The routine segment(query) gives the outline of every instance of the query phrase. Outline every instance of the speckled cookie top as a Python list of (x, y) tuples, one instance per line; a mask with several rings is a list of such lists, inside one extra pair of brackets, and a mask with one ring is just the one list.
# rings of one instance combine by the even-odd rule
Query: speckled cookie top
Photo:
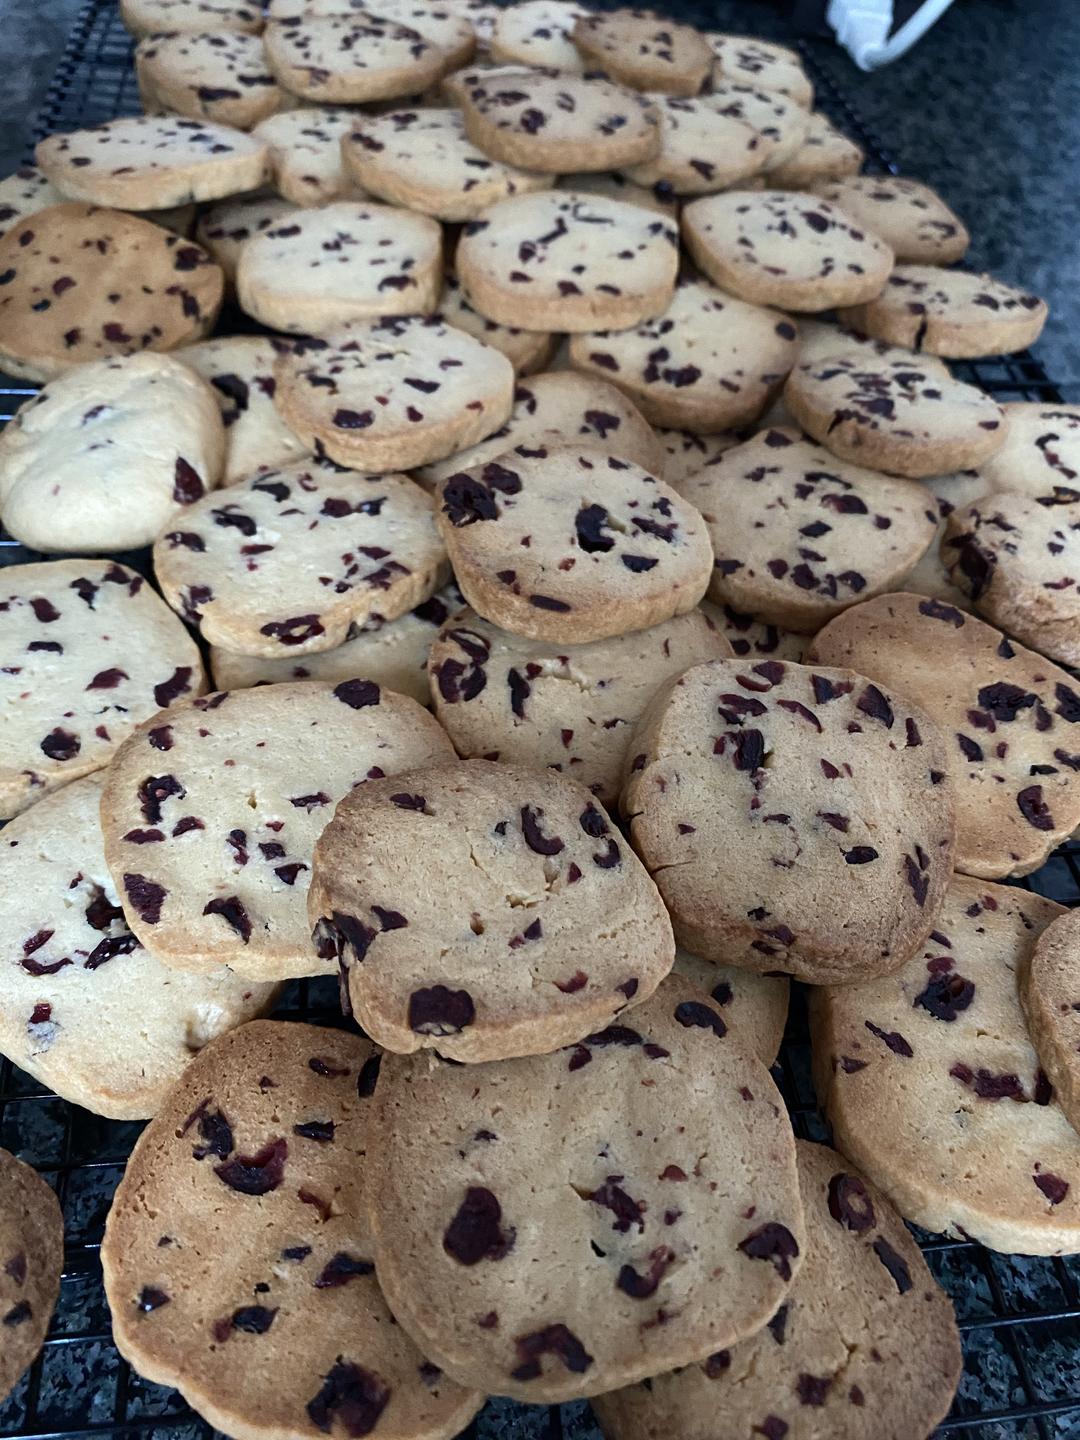
[(262, 114), (280, 102), (276, 80), (267, 67), (261, 38), (251, 34), (218, 30), (209, 32), (154, 36), (142, 41), (134, 54), (137, 71), (152, 94), (157, 88), (164, 97), (183, 96), (185, 112), (206, 114), (237, 124), (244, 118), (249, 126), (262, 106)]
[(584, 13), (581, 7), (566, 0), (523, 0), (523, 2), (499, 10), (490, 44), (491, 53), (501, 62), (557, 69), (578, 74), (583, 73), (586, 67), (583, 59), (570, 37), (574, 24)]
[(453, 52), (422, 36), (417, 29), (369, 10), (360, 10), (348, 14), (306, 15), (271, 22), (264, 33), (268, 62), (280, 81), (299, 95), (328, 100), (352, 102), (390, 98), (419, 91), (436, 82), (454, 63)]
[(54, 204), (62, 203), (64, 197), (35, 165), (25, 165), (0, 181), (0, 237), (16, 223), (26, 216)]
[(899, 261), (923, 261), (942, 266), (960, 259), (968, 248), (969, 236), (964, 224), (935, 191), (920, 182), (903, 177), (874, 175), (852, 177), (816, 186), (818, 193), (837, 205), (888, 243)]
[(647, 10), (623, 8), (602, 14), (584, 14), (577, 20), (571, 33), (574, 44), (590, 64), (614, 75), (639, 89), (679, 95), (692, 95), (699, 92), (712, 67), (713, 55), (707, 41), (694, 27), (676, 22), (671, 17)]
[(274, 115), (260, 122), (253, 133), (269, 145), (273, 184), (285, 198), (304, 206), (324, 204), (337, 199), (362, 198), (361, 188), (344, 170), (341, 154), (341, 140), (350, 130), (356, 118), (355, 112), (336, 106), (305, 106)]
[(759, 147), (766, 169), (790, 159), (804, 142), (809, 131), (810, 119), (808, 112), (794, 100), (778, 91), (736, 79), (720, 78), (709, 87), (709, 98), (718, 113), (729, 118), (738, 120), (754, 129), (759, 138)]
[(754, 37), (715, 32), (705, 34), (716, 56), (714, 75), (717, 79), (743, 82), (768, 91), (776, 91), (789, 96), (802, 106), (809, 108), (813, 100), (813, 88), (797, 52), (791, 48)]
[(135, 116), (111, 120), (93, 128), (50, 136), (39, 142), (36, 153), (38, 163), (50, 178), (60, 179), (66, 194), (93, 185), (99, 176), (104, 184), (121, 176), (130, 187), (164, 172), (196, 172), (200, 166), (219, 167), (233, 159), (241, 163), (260, 158), (264, 148), (258, 141), (234, 129), (208, 121), (174, 116)]
[(1006, 402), (1002, 407), (1008, 424), (1005, 442), (1000, 451), (980, 464), (980, 474), (988, 489), (1016, 491), (1061, 502), (1080, 501), (1080, 406), (1026, 402)]
[(656, 95), (650, 98), (660, 114), (661, 148), (655, 159), (625, 170), (626, 178), (641, 186), (662, 186), (662, 193), (699, 194), (729, 188), (763, 168), (768, 151), (755, 129), (743, 120), (725, 113), (725, 107), (710, 96), (682, 97)]
[(50, 1186), (29, 1166), (5, 1150), (0, 1150), (0, 1322), (4, 1342), (0, 1349), (0, 1401), (6, 1399), (27, 1366), (34, 1360), (44, 1341), (59, 1293), (64, 1245), (64, 1230), (60, 1206)]
[(122, 19), (129, 30), (138, 36), (180, 32), (202, 32), (211, 30), (240, 31), (256, 34), (263, 29), (263, 18), (260, 7), (242, 0), (121, 0), (120, 9)]

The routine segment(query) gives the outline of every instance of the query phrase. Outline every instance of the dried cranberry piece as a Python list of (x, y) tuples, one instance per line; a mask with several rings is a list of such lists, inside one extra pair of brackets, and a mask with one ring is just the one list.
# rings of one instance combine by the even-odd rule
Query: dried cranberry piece
[(293, 1134), (321, 1143), (334, 1143), (335, 1125), (333, 1121), (310, 1121), (296, 1124), (293, 1128)]
[(320, 958), (330, 958), (335, 956), (340, 960), (346, 961), (351, 951), (351, 963), (360, 963), (364, 960), (371, 942), (377, 933), (353, 916), (343, 912), (333, 911), (330, 917), (323, 917), (316, 925), (313, 935)]
[(40, 749), (50, 759), (61, 762), (74, 758), (81, 751), (81, 740), (71, 732), (60, 727), (56, 727), (40, 741)]
[(189, 1116), (180, 1134), (185, 1134), (197, 1118), (199, 1134), (204, 1144), (193, 1147), (192, 1153), (194, 1160), (201, 1161), (211, 1155), (224, 1161), (231, 1155), (234, 1144), (233, 1130), (222, 1111), (210, 1111), (208, 1098)]
[(563, 840), (557, 836), (549, 837), (544, 835), (540, 825), (543, 812), (526, 805), (521, 808), (520, 815), (523, 835), (529, 848), (539, 855), (552, 856), (559, 853), (565, 848)]
[(913, 1054), (912, 1047), (899, 1032), (886, 1032), (870, 1021), (864, 1021), (865, 1026), (869, 1031), (883, 1042), (891, 1052), (905, 1058), (911, 1058)]
[(309, 795), (291, 797), (289, 803), (296, 808), (301, 808), (308, 811), (330, 803), (330, 796), (323, 792), (316, 792)]
[(173, 498), (178, 504), (191, 504), (198, 500), (205, 492), (204, 484), (198, 473), (188, 461), (182, 457), (178, 457), (175, 463), (174, 473)]
[(719, 1038), (723, 1038), (727, 1033), (727, 1025), (708, 1005), (694, 1001), (683, 1001), (676, 1007), (674, 1015), (679, 1024), (688, 1028), (697, 1027), (710, 1030)]
[(139, 941), (133, 934), (125, 933), (119, 935), (105, 937), (97, 944), (84, 961), (84, 970), (94, 970), (116, 957), (130, 953), (139, 947)]
[(155, 702), (161, 710), (166, 708), (176, 699), (191, 689), (192, 668), (188, 666), (182, 666), (176, 668), (170, 678), (154, 687), (154, 694)]
[(183, 786), (172, 774), (160, 776), (147, 776), (136, 789), (142, 815), (149, 825), (157, 825), (162, 819), (162, 805), (165, 800), (171, 797), (183, 798), (186, 792)]
[(908, 1265), (886, 1239), (880, 1237), (873, 1242), (872, 1248), (896, 1285), (898, 1292), (903, 1295), (913, 1288), (913, 1283)]
[(335, 697), (351, 708), (357, 709), (380, 704), (380, 688), (375, 682), (361, 679), (354, 679), (339, 683), (332, 691)]
[(357, 1083), (357, 1091), (359, 1098), (369, 1098), (374, 1094), (381, 1064), (381, 1055), (375, 1054), (365, 1061), (358, 1074)]
[(25, 1282), (28, 1271), (26, 1252), (18, 1251), (5, 1263), (4, 1273), (14, 1280), (17, 1285), (22, 1286)]
[(1052, 1205), (1061, 1204), (1065, 1199), (1069, 1190), (1069, 1183), (1051, 1172), (1043, 1172), (1033, 1175), (1033, 1182)]
[(298, 645), (324, 633), (324, 628), (318, 614), (310, 613), (276, 622), (270, 622), (260, 627), (260, 633), (279, 640), (282, 645), (289, 646)]
[(1017, 794), (1017, 805), (1025, 819), (1033, 827), (1042, 831), (1054, 830), (1055, 823), (1051, 812), (1044, 799), (1042, 786), (1036, 785), (1025, 788)]
[(585, 1373), (594, 1361), (581, 1342), (565, 1324), (555, 1323), (535, 1332), (514, 1338), (520, 1363), (511, 1373), (511, 1378), (521, 1382), (537, 1378), (541, 1373), (540, 1358), (545, 1354), (555, 1355), (571, 1373)]
[(845, 862), (849, 865), (859, 865), (870, 863), (879, 858), (879, 853), (872, 846), (857, 846), (844, 853)]
[(975, 985), (960, 974), (946, 972), (934, 975), (925, 988), (913, 1001), (913, 1005), (923, 1008), (935, 1018), (947, 1022), (955, 1021), (960, 1013), (969, 1007), (974, 997)]
[(894, 715), (891, 705), (886, 697), (878, 687), (869, 683), (856, 703), (856, 708), (867, 715), (880, 720), (888, 729), (894, 725)]
[(859, 1177), (846, 1173), (838, 1173), (830, 1179), (828, 1190), (828, 1208), (833, 1219), (855, 1233), (860, 1234), (874, 1227), (876, 1220), (872, 1199), (864, 1183)]
[(603, 1185), (592, 1192), (588, 1192), (582, 1197), (597, 1205), (610, 1210), (616, 1216), (612, 1228), (619, 1233), (627, 1233), (632, 1225), (637, 1225), (640, 1234), (644, 1231), (643, 1211), (645, 1207), (641, 1202), (635, 1200), (617, 1183), (624, 1178), (620, 1174), (607, 1177)]
[(459, 473), (448, 478), (444, 483), (442, 492), (443, 510), (452, 525), (457, 529), (480, 521), (498, 520), (500, 513), (499, 506), (490, 488), (481, 481), (465, 473)]
[(783, 1345), (786, 1339), (786, 1332), (790, 1309), (789, 1304), (785, 1303), (777, 1311), (767, 1325), (771, 1335), (776, 1344)]
[(807, 1406), (819, 1407), (824, 1405), (832, 1381), (831, 1377), (819, 1377), (803, 1372), (796, 1378), (796, 1390), (800, 1403)]
[(335, 1288), (345, 1285), (353, 1278), (367, 1276), (373, 1274), (375, 1268), (372, 1262), (354, 1257), (345, 1252), (338, 1252), (327, 1263), (314, 1283), (315, 1289)]
[(321, 1432), (330, 1433), (336, 1420), (348, 1435), (356, 1440), (373, 1432), (390, 1397), (391, 1389), (381, 1377), (339, 1357), (337, 1362), (325, 1377), (321, 1389), (306, 1406), (308, 1417)]
[(1039, 699), (1036, 695), (1008, 682), (995, 682), (980, 689), (978, 693), (978, 703), (981, 708), (989, 712), (997, 721), (1008, 722), (1014, 721), (1020, 711), (1034, 706)]
[(631, 1264), (625, 1264), (621, 1267), (616, 1280), (616, 1287), (633, 1299), (645, 1299), (654, 1295), (664, 1275), (674, 1259), (674, 1252), (664, 1245), (654, 1250), (649, 1257), (649, 1268), (644, 1275), (639, 1274)]
[(138, 1310), (142, 1313), (150, 1313), (170, 1303), (171, 1297), (160, 1289), (149, 1287), (144, 1287), (135, 1303)]
[(410, 1027), (414, 1032), (436, 1035), (448, 1035), (458, 1033), (472, 1023), (475, 1017), (475, 1006), (469, 993), (464, 990), (453, 991), (441, 985), (428, 988), (412, 992), (409, 1001), (408, 1019)]
[(241, 1193), (252, 1196), (260, 1196), (277, 1188), (282, 1183), (288, 1148), (285, 1138), (279, 1138), (271, 1141), (253, 1156), (238, 1156), (215, 1167), (214, 1172), (227, 1186)]
[(311, 1057), (308, 1063), (311, 1071), (325, 1078), (340, 1078), (346, 1076), (350, 1073), (349, 1068), (336, 1066), (330, 1061), (321, 1057)]
[(229, 1329), (234, 1329), (246, 1333), (259, 1335), (267, 1332), (271, 1327), (278, 1311), (259, 1305), (253, 1305), (239, 1308), (224, 1323), (227, 1335)]
[(610, 514), (604, 506), (595, 503), (580, 507), (575, 520), (575, 528), (579, 546), (585, 553), (608, 552), (614, 547), (614, 539), (603, 531), (610, 525)]
[(752, 1232), (736, 1247), (749, 1258), (771, 1261), (783, 1281), (789, 1281), (792, 1275), (791, 1260), (799, 1256), (799, 1247), (792, 1232), (785, 1226), (777, 1222), (768, 1222)]
[(147, 924), (157, 924), (161, 917), (161, 909), (168, 892), (164, 887), (140, 874), (125, 872), (123, 878), (125, 893), (129, 902), (141, 919)]
[(233, 930), (238, 934), (245, 945), (249, 943), (252, 927), (251, 922), (243, 903), (236, 895), (216, 898), (207, 903), (203, 910), (203, 915), (220, 915)]
[(503, 1229), (501, 1225), (502, 1213), (500, 1202), (491, 1190), (477, 1186), (467, 1188), (464, 1198), (444, 1234), (443, 1249), (463, 1266), (473, 1266), (485, 1259), (497, 1261), (505, 1257), (513, 1247), (517, 1233), (514, 1228)]

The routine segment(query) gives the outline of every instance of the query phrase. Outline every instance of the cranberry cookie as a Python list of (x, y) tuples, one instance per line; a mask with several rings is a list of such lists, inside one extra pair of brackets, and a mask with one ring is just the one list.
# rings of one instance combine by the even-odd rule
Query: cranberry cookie
[(271, 337), (243, 335), (214, 338), (178, 351), (174, 358), (191, 368), (210, 385), (219, 407), (225, 435), (223, 484), (229, 485), (255, 473), (287, 465), (302, 458), (306, 448), (281, 419), (272, 401), (276, 385), (274, 370), (278, 349)]
[(59, 1293), (64, 1254), (63, 1217), (53, 1189), (32, 1168), (5, 1150), (0, 1150), (0, 1314), (4, 1340), (0, 1350), (0, 1402), (4, 1401), (42, 1348)]
[(636, 89), (678, 96), (693, 96), (699, 93), (712, 68), (713, 54), (707, 41), (694, 26), (675, 22), (671, 17), (642, 9), (623, 8), (600, 14), (582, 14), (571, 31), (572, 40), (590, 68), (599, 70)]
[(1080, 1128), (1080, 970), (1079, 912), (1070, 911), (1054, 919), (1042, 933), (1019, 971), (1019, 994), (1028, 1029), (1042, 1064), (1054, 1089), (1055, 1098), (1075, 1130)]

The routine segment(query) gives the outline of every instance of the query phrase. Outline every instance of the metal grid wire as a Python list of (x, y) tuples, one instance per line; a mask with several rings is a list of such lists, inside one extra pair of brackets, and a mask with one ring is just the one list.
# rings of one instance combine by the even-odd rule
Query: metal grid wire
[[(121, 1360), (112, 1343), (100, 1272), (99, 1247), (109, 1202), (141, 1125), (106, 1121), (60, 1100), (3, 1059), (0, 1063), (0, 1145), (28, 1159), (56, 1187), (66, 1219), (66, 1253), (60, 1299), (44, 1352), (0, 1410), (0, 1437), (41, 1440), (107, 1436), (109, 1440), (203, 1440), (213, 1433), (173, 1391), (143, 1381)], [(965, 1369), (956, 1402), (938, 1434), (960, 1440), (1080, 1440), (1080, 1256), (1042, 1259), (996, 1255), (975, 1244), (917, 1234), (930, 1266), (955, 1303), (964, 1342)], [(140, 109), (131, 63), (132, 44), (118, 21), (114, 0), (88, 0), (75, 25), (37, 127), (38, 135), (94, 123)], [(462, 1440), (600, 1440), (587, 1403), (545, 1408), (492, 1400)], [(828, 1139), (811, 1083), (804, 999), (797, 988), (776, 1075), (800, 1137)], [(953, 365), (956, 373), (1001, 400), (1068, 401), (1037, 361), (1028, 354)], [(897, 167), (846, 101), (828, 68), (825, 46), (802, 46), (825, 112), (865, 147), (871, 169), (894, 172)], [(1080, 904), (1080, 842), (1070, 842), (1024, 885), (1065, 904)], [(339, 1024), (335, 981), (293, 981), (278, 1012), (284, 1018)], [(14, 412), (31, 388), (0, 382), (0, 424)], [(39, 557), (0, 535), (0, 566)], [(123, 557), (147, 571), (148, 553)]]

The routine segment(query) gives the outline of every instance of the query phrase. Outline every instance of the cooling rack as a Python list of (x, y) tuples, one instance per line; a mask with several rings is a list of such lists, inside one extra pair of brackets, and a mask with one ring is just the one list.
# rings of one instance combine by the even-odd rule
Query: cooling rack
[[(213, 1433), (173, 1391), (141, 1380), (113, 1347), (99, 1264), (99, 1247), (108, 1206), (140, 1125), (103, 1120), (62, 1101), (3, 1059), (0, 1063), (0, 1144), (35, 1165), (57, 1190), (66, 1220), (66, 1254), (60, 1298), (45, 1350), (0, 1410), (0, 1440), (204, 1440)], [(955, 1303), (964, 1342), (964, 1371), (954, 1409), (938, 1433), (953, 1440), (1080, 1440), (1080, 1256), (1048, 1259), (999, 1256), (975, 1244), (916, 1233), (930, 1267)], [(114, 0), (88, 0), (80, 12), (37, 124), (36, 135), (70, 129), (140, 110), (132, 66), (132, 43), (120, 24)], [(545, 1408), (492, 1399), (461, 1440), (600, 1440), (586, 1402)], [(800, 1136), (820, 1140), (828, 1138), (813, 1097), (803, 996), (796, 985), (789, 1027), (775, 1073)], [(1024, 354), (953, 365), (955, 373), (999, 399), (1056, 403), (1080, 397), (1061, 393), (1034, 356)], [(809, 42), (802, 47), (818, 93), (818, 106), (865, 147), (871, 169), (896, 172), (896, 164), (847, 101), (829, 65), (829, 48)], [(286, 990), (278, 1015), (323, 1024), (340, 1024), (336, 981), (294, 981)], [(1070, 842), (1022, 884), (1064, 904), (1080, 904), (1080, 842)], [(0, 379), (0, 425), (32, 391)], [(41, 558), (0, 534), (0, 566)], [(148, 573), (148, 553), (120, 557)]]

